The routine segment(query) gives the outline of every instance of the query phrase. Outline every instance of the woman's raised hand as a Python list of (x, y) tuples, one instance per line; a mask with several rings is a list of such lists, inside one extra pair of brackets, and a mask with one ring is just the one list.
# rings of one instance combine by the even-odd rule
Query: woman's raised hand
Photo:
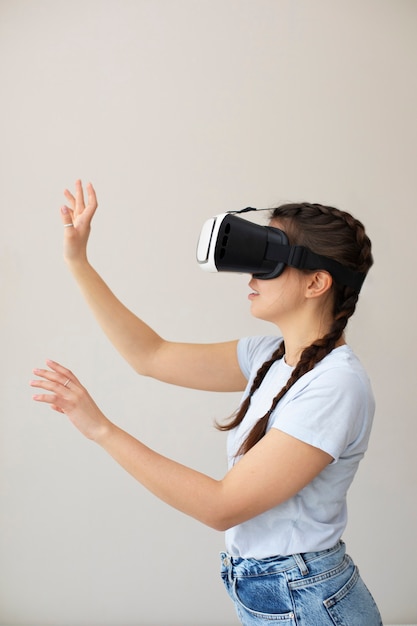
[(81, 180), (77, 180), (75, 184), (75, 193), (74, 195), (67, 189), (63, 192), (69, 204), (61, 207), (61, 215), (64, 226), (64, 257), (67, 262), (81, 260), (87, 259), (87, 244), (91, 226), (91, 222), (98, 205), (95, 191), (91, 183), (86, 184), (87, 202), (85, 202), (83, 186)]

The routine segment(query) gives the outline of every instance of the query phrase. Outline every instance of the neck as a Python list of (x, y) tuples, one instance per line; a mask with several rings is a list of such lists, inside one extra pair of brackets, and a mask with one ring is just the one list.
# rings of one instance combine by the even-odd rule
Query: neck
[[(295, 324), (291, 323), (287, 329), (284, 324), (279, 326), (284, 339), (285, 345), (285, 362), (292, 367), (296, 366), (300, 359), (302, 353), (305, 349), (324, 337), (329, 333), (331, 326), (331, 322), (324, 324), (321, 322), (313, 325), (303, 324), (301, 320), (299, 324)], [(336, 341), (335, 348), (347, 343), (344, 334)]]
[[(303, 350), (316, 341), (319, 338), (317, 337), (311, 341), (299, 346), (290, 345), (289, 348), (284, 337), (285, 347), (285, 361), (288, 366), (294, 367), (298, 364)], [(343, 336), (335, 343), (335, 348), (347, 344)]]

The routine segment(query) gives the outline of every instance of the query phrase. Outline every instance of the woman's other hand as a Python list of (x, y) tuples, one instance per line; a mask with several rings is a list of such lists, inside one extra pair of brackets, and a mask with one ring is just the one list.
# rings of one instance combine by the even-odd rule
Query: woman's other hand
[(53, 361), (47, 360), (48, 369), (34, 369), (33, 373), (39, 378), (30, 381), (30, 386), (49, 392), (34, 395), (33, 400), (48, 404), (57, 412), (65, 414), (81, 433), (87, 438), (97, 442), (107, 434), (112, 425), (97, 406), (87, 391), (70, 370)]

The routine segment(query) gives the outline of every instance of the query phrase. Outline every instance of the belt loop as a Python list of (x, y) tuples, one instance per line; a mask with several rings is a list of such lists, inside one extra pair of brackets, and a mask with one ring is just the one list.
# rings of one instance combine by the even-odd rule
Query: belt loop
[(306, 576), (309, 572), (308, 568), (301, 554), (294, 554), (293, 556), (302, 576)]
[(227, 572), (229, 583), (233, 584), (233, 566), (232, 559), (231, 555), (230, 555), (226, 553), (222, 553), (222, 559), (223, 565), (226, 569), (227, 567)]

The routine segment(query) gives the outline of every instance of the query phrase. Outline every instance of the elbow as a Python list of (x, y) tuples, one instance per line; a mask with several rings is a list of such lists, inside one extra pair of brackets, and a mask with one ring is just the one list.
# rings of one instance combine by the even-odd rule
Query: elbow
[(203, 520), (202, 521), (208, 526), (214, 530), (221, 532), (224, 532), (235, 526), (243, 520), (238, 519), (234, 516), (226, 515), (218, 512)]
[[(234, 498), (230, 491), (226, 490), (224, 481), (220, 481), (217, 485), (217, 492), (213, 498), (206, 499), (205, 504), (206, 504), (204, 514), (200, 520), (208, 526), (213, 529), (220, 532), (224, 532), (239, 524), (244, 522), (253, 517), (249, 506), (240, 502)], [(209, 506), (206, 505), (210, 502)]]
[(214, 529), (220, 532), (225, 532), (237, 524), (232, 523), (228, 523), (225, 521), (222, 523), (217, 524), (215, 528)]
[(207, 525), (214, 530), (218, 531), (219, 532), (224, 532), (228, 530), (228, 529), (232, 527), (233, 526), (229, 524), (224, 520), (214, 520), (209, 522), (208, 521)]

